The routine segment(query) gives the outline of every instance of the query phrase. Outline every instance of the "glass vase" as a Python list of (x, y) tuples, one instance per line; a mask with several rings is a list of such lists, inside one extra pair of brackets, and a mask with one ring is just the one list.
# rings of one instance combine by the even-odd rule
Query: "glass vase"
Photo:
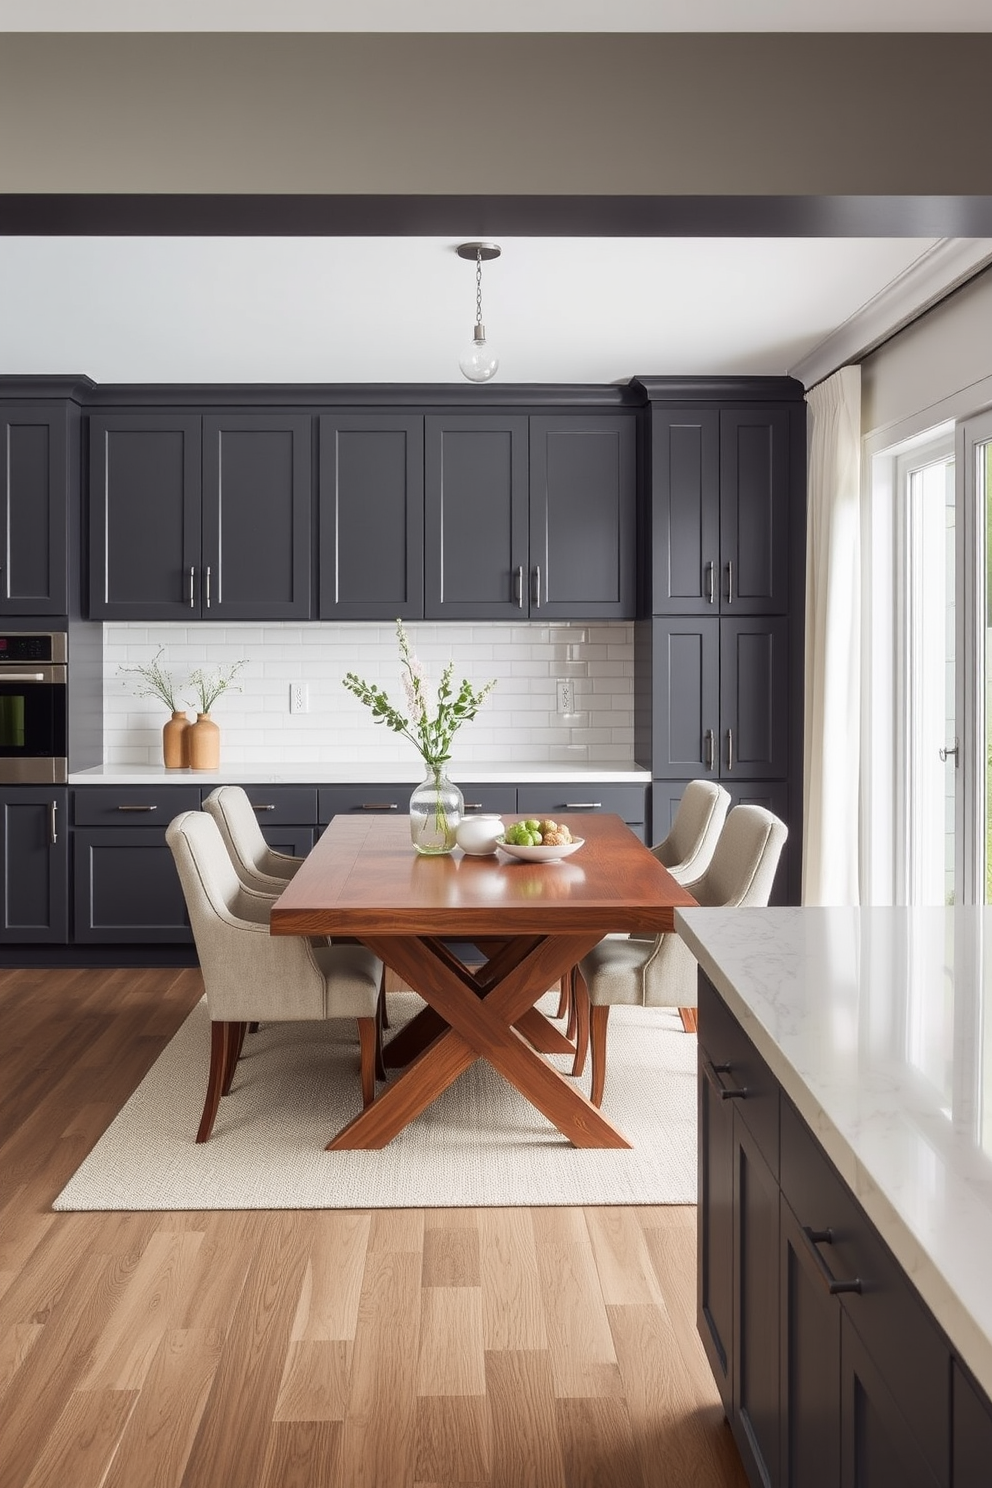
[(428, 765), (426, 777), (411, 795), (409, 809), (411, 837), (414, 846), (419, 853), (426, 855), (438, 855), (450, 852), (455, 844), (455, 834), (464, 810), (464, 801), (461, 791), (446, 775), (442, 765)]

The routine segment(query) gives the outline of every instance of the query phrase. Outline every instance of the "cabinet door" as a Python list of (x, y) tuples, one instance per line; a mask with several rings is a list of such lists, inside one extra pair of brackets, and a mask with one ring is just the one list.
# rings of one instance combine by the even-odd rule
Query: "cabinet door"
[(633, 415), (563, 415), (530, 419), (530, 616), (561, 618), (634, 618), (636, 605), (635, 540), (636, 496), (636, 427)]
[(719, 768), (720, 702), (720, 621), (716, 618), (653, 620), (652, 774), (660, 779), (716, 778)]
[(74, 833), (74, 892), (75, 914), (74, 939), (76, 943), (189, 943), (193, 942), (178, 874), (162, 828), (129, 827), (107, 828), (77, 827)]
[(841, 1488), (840, 1460), (841, 1401), (840, 1396), (840, 1344), (841, 1310), (837, 1298), (831, 1294), (815, 1258), (812, 1244), (785, 1200), (780, 1205), (781, 1240), (780, 1357), (782, 1436), (781, 1441), (781, 1480), (798, 1488)]
[(946, 1469), (938, 1475), (932, 1470), (917, 1443), (884, 1375), (868, 1351), (848, 1317), (843, 1315), (841, 1329), (841, 1484), (849, 1488), (947, 1488), (948, 1474)]
[(779, 1481), (780, 1402), (779, 1395), (779, 1184), (737, 1109), (734, 1113), (735, 1186), (734, 1201), (735, 1226), (734, 1267), (735, 1295), (733, 1389), (735, 1436), (751, 1480), (774, 1487)]
[(790, 467), (789, 416), (787, 408), (720, 411), (720, 534), (721, 568), (719, 583), (722, 613), (738, 614), (785, 614), (788, 609), (789, 516)]
[(734, 1200), (735, 1153), (732, 1102), (724, 1099), (710, 1050), (705, 1046), (702, 1022), (699, 1037), (698, 1122), (697, 1298), (697, 1328), (729, 1419), (733, 1410), (734, 1280), (735, 1219)]
[(715, 409), (653, 409), (651, 431), (652, 495), (652, 607), (655, 614), (704, 614), (717, 612), (720, 584), (719, 463), (719, 412)]
[(311, 420), (308, 415), (256, 414), (212, 416), (203, 419), (203, 481), (201, 609), (202, 617), (223, 620), (309, 619), (311, 567)]
[(788, 775), (789, 716), (788, 621), (784, 617), (763, 619), (720, 620), (720, 774), (723, 779), (784, 778)]
[(424, 609), (424, 417), (384, 414), (332, 414), (320, 417), (319, 480), (319, 525), (320, 529), (319, 612), (322, 619), (367, 620), (423, 617)]
[(0, 849), (3, 872), (3, 911), (0, 923), (0, 943), (66, 944), (68, 937), (68, 880), (67, 791), (63, 788), (13, 787), (0, 791)]
[(0, 486), (2, 533), (0, 555), (0, 615), (56, 615), (68, 613), (67, 544), (69, 479), (68, 464), (68, 418), (64, 407), (10, 405), (0, 408), (0, 428), (3, 440)]
[(482, 413), (476, 415), (428, 416), (425, 421), (425, 617), (432, 619), (515, 619), (529, 614), (528, 501), (528, 418)]
[(952, 1371), (953, 1458), (951, 1480), (954, 1488), (987, 1488), (992, 1460), (992, 1406), (955, 1360)]
[(194, 415), (109, 415), (94, 415), (90, 421), (90, 617), (112, 620), (153, 619), (187, 620), (200, 616), (199, 588), (201, 489), (201, 419)]

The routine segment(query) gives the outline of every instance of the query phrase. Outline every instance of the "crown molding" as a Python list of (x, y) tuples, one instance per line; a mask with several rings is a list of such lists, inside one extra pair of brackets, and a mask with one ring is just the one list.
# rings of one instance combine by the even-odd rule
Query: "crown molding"
[(943, 238), (831, 333), (788, 371), (808, 389), (844, 365), (857, 361), (916, 319), (992, 262), (992, 238)]

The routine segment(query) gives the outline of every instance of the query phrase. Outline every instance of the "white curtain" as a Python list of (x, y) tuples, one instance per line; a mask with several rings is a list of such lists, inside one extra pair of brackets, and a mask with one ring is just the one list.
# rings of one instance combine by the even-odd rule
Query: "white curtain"
[(861, 368), (845, 366), (807, 394), (810, 415), (806, 576), (803, 903), (814, 905), (859, 904), (861, 628), (860, 519)]

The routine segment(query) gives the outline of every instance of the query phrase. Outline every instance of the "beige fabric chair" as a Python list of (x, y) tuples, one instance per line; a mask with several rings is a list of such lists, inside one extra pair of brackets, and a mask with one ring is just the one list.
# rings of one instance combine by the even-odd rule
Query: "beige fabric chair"
[(356, 1018), (358, 1023), (363, 1105), (374, 1099), (376, 1074), (383, 1075), (379, 1039), (379, 994), (383, 965), (368, 949), (354, 944), (316, 948), (303, 937), (271, 937), (268, 920), (273, 896), (250, 891), (239, 882), (216, 822), (205, 812), (186, 812), (172, 820), (165, 835), (174, 856), (194, 935), (211, 1021), (211, 1057), (206, 1097), (196, 1142), (207, 1141), (214, 1124), (221, 1095), (229, 1092), (248, 1024), (255, 1021), (305, 1021), (329, 1018)]
[[(606, 938), (580, 962), (574, 988), (577, 1026), (573, 1074), (581, 1074), (588, 1048), (592, 1055), (591, 1101), (597, 1106), (601, 1103), (605, 1078), (606, 1029), (610, 1007), (615, 1004), (691, 1008), (697, 1007), (697, 963), (679, 936), (673, 932), (652, 939)], [(701, 906), (749, 907), (767, 905), (787, 832), (785, 824), (772, 813), (757, 805), (739, 805), (729, 812), (708, 869), (700, 878), (684, 885)]]
[(304, 859), (275, 851), (269, 847), (260, 828), (255, 811), (246, 792), (240, 786), (224, 785), (214, 789), (203, 803), (203, 808), (216, 822), (239, 879), (248, 888), (278, 896), (297, 871)]
[(669, 835), (652, 848), (652, 852), (680, 884), (701, 878), (708, 868), (721, 833), (730, 803), (730, 793), (716, 781), (697, 779), (689, 782), (684, 789)]

